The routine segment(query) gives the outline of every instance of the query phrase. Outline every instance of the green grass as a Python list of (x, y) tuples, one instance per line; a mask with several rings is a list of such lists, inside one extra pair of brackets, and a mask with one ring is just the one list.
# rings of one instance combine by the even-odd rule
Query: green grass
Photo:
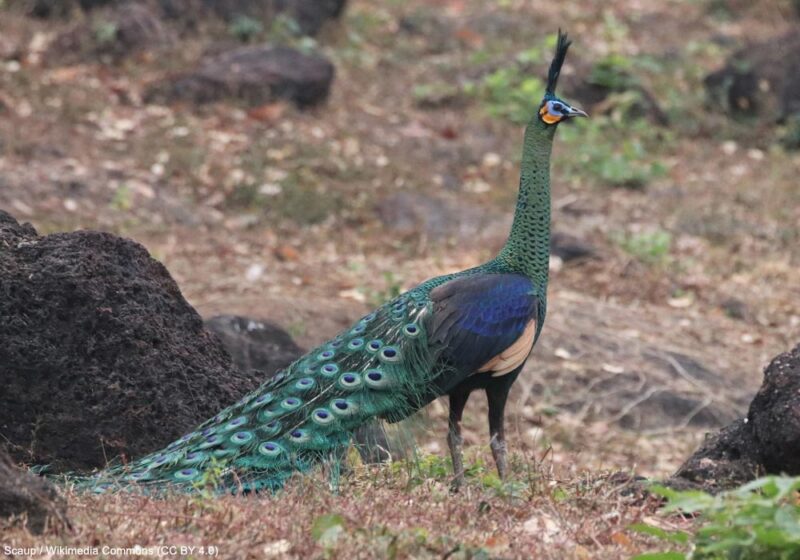
[(465, 87), (465, 93), (479, 98), (490, 116), (504, 119), (517, 124), (524, 124), (530, 119), (531, 105), (531, 100), (541, 98), (544, 87), (543, 83), (539, 78), (529, 75), (518, 66), (500, 68), (487, 75), (477, 84), (470, 84)]
[[(681, 550), (673, 550), (663, 553), (639, 555), (634, 560), (676, 560), (685, 558), (695, 560), (790, 560), (800, 558), (800, 504), (798, 500), (800, 489), (800, 477), (769, 476), (756, 480), (737, 489), (714, 496), (698, 491), (688, 491), (680, 492), (661, 487), (653, 488), (654, 492), (666, 498), (668, 502), (663, 511), (667, 514), (700, 514), (699, 525), (694, 535), (678, 530), (669, 531), (646, 524), (633, 525), (633, 529), (677, 546)], [(684, 551), (688, 544), (691, 550)]]
[(230, 22), (228, 29), (229, 34), (241, 42), (250, 42), (263, 35), (265, 30), (263, 24), (258, 20), (246, 15), (238, 15)]
[(620, 187), (632, 189), (643, 189), (652, 181), (665, 175), (667, 168), (651, 153), (657, 149), (663, 149), (663, 140), (667, 140), (664, 133), (642, 119), (626, 119), (624, 104), (620, 104), (620, 111), (607, 115), (602, 115), (585, 120), (576, 120), (559, 129), (560, 139), (568, 147), (561, 153), (569, 155), (561, 161), (567, 172), (587, 179), (592, 183), (610, 187)]
[(671, 233), (658, 229), (657, 230), (635, 233), (613, 235), (612, 240), (616, 242), (623, 250), (643, 262), (649, 264), (657, 264), (662, 263), (668, 258), (672, 240)]
[(402, 288), (402, 280), (398, 278), (395, 274), (390, 271), (383, 272), (384, 284), (383, 289), (372, 290), (368, 288), (361, 288), (364, 294), (367, 302), (374, 307), (378, 307), (400, 295)]
[(92, 32), (96, 43), (100, 45), (106, 45), (112, 43), (117, 38), (118, 27), (116, 23), (114, 22), (99, 19), (94, 21), (92, 27)]

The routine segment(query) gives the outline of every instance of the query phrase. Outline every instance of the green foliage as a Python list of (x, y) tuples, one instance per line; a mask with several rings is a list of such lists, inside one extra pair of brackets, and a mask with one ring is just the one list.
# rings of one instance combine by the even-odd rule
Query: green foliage
[(133, 202), (131, 190), (126, 184), (122, 184), (115, 191), (110, 204), (113, 209), (120, 211), (127, 211), (131, 210), (133, 206)]
[(528, 75), (518, 66), (513, 66), (498, 69), (484, 77), (478, 85), (470, 84), (465, 89), (465, 93), (477, 96), (483, 103), (490, 115), (508, 120), (518, 124), (527, 123), (543, 94), (544, 88), (543, 82), (536, 77)]
[(788, 150), (800, 150), (800, 112), (787, 118), (783, 133), (780, 138), (780, 141), (783, 147)]
[[(798, 493), (800, 489), (800, 478), (769, 476), (754, 481), (738, 489), (715, 496), (699, 491), (680, 492), (657, 486), (652, 490), (668, 499), (665, 513), (700, 513), (700, 525), (692, 539), (692, 550), (686, 555), (676, 551), (666, 552), (661, 555), (639, 555), (634, 560), (685, 558), (695, 560), (787, 560), (800, 558), (800, 505)], [(637, 525), (631, 529), (657, 537), (664, 542), (683, 544), (690, 540), (685, 533), (678, 531), (667, 531), (646, 525)]]
[(306, 335), (308, 329), (306, 323), (301, 319), (293, 321), (286, 326), (286, 329), (292, 337), (294, 339)]
[(608, 186), (635, 189), (642, 189), (650, 182), (666, 173), (666, 167), (658, 161), (650, 161), (649, 148), (658, 144), (663, 135), (651, 125), (641, 119), (631, 120), (622, 117), (626, 112), (624, 104), (619, 104), (619, 113), (598, 116), (588, 120), (575, 120), (560, 129), (561, 140), (568, 146), (570, 157), (563, 162), (568, 172), (590, 177), (595, 181)]
[(217, 493), (217, 489), (223, 486), (223, 481), (225, 470), (221, 464), (213, 457), (209, 466), (203, 470), (201, 477), (196, 480), (192, 485), (196, 492), (195, 502), (201, 505), (206, 505), (216, 501)]
[(117, 23), (100, 19), (99, 19), (93, 22), (92, 31), (95, 41), (100, 45), (106, 45), (116, 40), (118, 29)]
[(239, 14), (231, 22), (228, 29), (229, 33), (238, 40), (242, 42), (249, 42), (253, 40), (264, 33), (264, 25), (258, 20), (249, 16)]
[(409, 479), (408, 485), (412, 487), (431, 479), (442, 481), (449, 479), (452, 475), (452, 467), (450, 461), (438, 455), (428, 454), (415, 454), (414, 457), (406, 460), (394, 461), (390, 464), (392, 474), (398, 474), (405, 471)]
[(400, 295), (402, 288), (402, 282), (397, 278), (393, 272), (389, 271), (385, 271), (383, 274), (385, 285), (384, 289), (372, 291), (373, 290), (365, 290), (365, 295), (369, 304), (374, 307), (378, 307)]
[[(518, 480), (511, 479), (501, 480), (494, 470), (488, 472), (480, 465), (483, 472), (479, 479), (482, 487), (493, 492), (498, 498), (515, 499), (521, 499), (527, 497), (529, 488), (528, 483)], [(465, 477), (468, 471), (465, 470)]]
[(323, 191), (299, 182), (284, 189), (282, 193), (275, 197), (275, 205), (271, 208), (278, 217), (286, 217), (300, 224), (313, 224), (321, 222), (332, 214), (338, 212), (341, 206), (341, 201), (338, 195), (327, 191)]
[(588, 79), (590, 83), (602, 86), (614, 91), (623, 91), (629, 89), (638, 85), (638, 81), (635, 77), (631, 75), (632, 63), (631, 58), (618, 54), (611, 54), (596, 62), (593, 66)]
[(290, 173), (287, 178), (280, 182), (280, 192), (273, 194), (264, 194), (260, 185), (249, 181), (243, 182), (235, 186), (227, 199), (228, 205), (235, 208), (245, 208), (253, 210), (261, 210), (268, 216), (277, 220), (288, 219), (302, 225), (310, 225), (318, 223), (335, 213), (341, 208), (341, 200), (339, 194), (315, 187), (309, 180), (294, 173)]
[(331, 548), (345, 531), (345, 520), (340, 514), (325, 514), (317, 517), (312, 524), (311, 531), (312, 538), (325, 548)]
[(640, 260), (647, 263), (652, 264), (663, 262), (669, 253), (672, 238), (669, 232), (658, 229), (657, 230), (628, 234), (620, 234), (611, 237), (623, 250)]
[[(512, 500), (528, 498), (531, 494), (529, 481), (523, 480), (518, 477), (510, 476), (502, 481), (497, 474), (493, 465), (488, 465), (479, 459), (464, 462), (464, 477), (468, 483), (487, 491), (498, 498)], [(404, 472), (408, 478), (407, 484), (409, 488), (418, 486), (429, 482), (433, 480), (444, 483), (451, 483), (454, 476), (451, 458), (438, 455), (420, 453), (409, 459), (397, 461), (393, 461), (390, 465), (391, 473), (396, 476)]]
[(272, 21), (269, 32), (269, 36), (271, 41), (279, 43), (285, 43), (290, 42), (295, 38), (301, 36), (302, 32), (296, 20), (289, 15), (280, 12)]

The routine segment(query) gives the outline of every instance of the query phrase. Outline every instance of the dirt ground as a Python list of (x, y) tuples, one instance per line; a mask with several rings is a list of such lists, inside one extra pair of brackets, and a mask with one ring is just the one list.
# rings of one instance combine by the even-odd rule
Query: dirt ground
[[(416, 474), (389, 466), (357, 470), (336, 495), (319, 480), (300, 481), (278, 498), (157, 500), (69, 495), (73, 532), (47, 534), (48, 543), (126, 546), (188, 543), (220, 546), (220, 557), (451, 557), (624, 558), (660, 546), (625, 529), (633, 521), (656, 518), (652, 506), (627, 499), (604, 476), (621, 471), (657, 478), (671, 474), (707, 432), (743, 415), (768, 360), (800, 341), (800, 189), (800, 153), (780, 147), (780, 123), (731, 120), (705, 98), (702, 79), (738, 48), (800, 26), (789, 1), (769, 0), (754, 6), (737, 0), (560, 2), (449, 0), (353, 1), (339, 20), (326, 25), (314, 39), (287, 39), (292, 45), (321, 50), (337, 67), (331, 95), (325, 104), (302, 111), (281, 100), (254, 107), (235, 100), (198, 106), (146, 104), (142, 97), (152, 82), (191, 66), (202, 53), (231, 38), (231, 28), (210, 22), (172, 44), (119, 57), (62, 57), (47, 46), (75, 20), (37, 20), (0, 3), (0, 207), (44, 233), (85, 228), (113, 232), (139, 241), (169, 269), (186, 298), (201, 314), (236, 313), (270, 319), (287, 329), (306, 348), (332, 335), (383, 299), (428, 277), (478, 264), (501, 246), (513, 211), (522, 128), (508, 108), (519, 104), (519, 74), (541, 77), (549, 56), (548, 38), (561, 26), (575, 38), (564, 83), (604, 61), (630, 60), (624, 67), (655, 100), (669, 122), (660, 126), (627, 110), (625, 92), (589, 107), (590, 124), (559, 129), (553, 161), (553, 227), (593, 245), (594, 258), (552, 262), (547, 323), (539, 344), (512, 394), (510, 447), (515, 455), (512, 485), (493, 481), (483, 398), (475, 394), (465, 414), (467, 456), (474, 472), (467, 491), (454, 497), (446, 491), (445, 405), (433, 403), (418, 438), (426, 458)], [(329, 513), (343, 516), (342, 531), (333, 541), (308, 539), (312, 528)], [(0, 541), (25, 547), (42, 539), (0, 524)], [(272, 26), (258, 38), (282, 35)]]

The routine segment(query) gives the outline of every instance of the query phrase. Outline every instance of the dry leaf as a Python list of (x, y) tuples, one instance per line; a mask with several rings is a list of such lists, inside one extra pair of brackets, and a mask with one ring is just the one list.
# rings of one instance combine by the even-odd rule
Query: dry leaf
[(293, 247), (287, 245), (283, 245), (276, 248), (274, 252), (277, 258), (282, 261), (295, 261), (299, 259), (300, 255), (298, 251)]
[(287, 107), (285, 103), (278, 102), (261, 105), (257, 107), (252, 108), (246, 113), (249, 117), (255, 120), (268, 123), (274, 123), (279, 121), (285, 112)]

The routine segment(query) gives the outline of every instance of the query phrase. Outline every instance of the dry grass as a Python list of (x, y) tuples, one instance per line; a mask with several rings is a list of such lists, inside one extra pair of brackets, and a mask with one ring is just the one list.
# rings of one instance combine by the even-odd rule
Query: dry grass
[[(451, 494), (442, 461), (426, 456), (417, 467), (407, 468), (398, 464), (367, 469), (359, 466), (334, 493), (321, 475), (298, 479), (278, 495), (241, 497), (173, 496), (163, 499), (127, 494), (92, 496), (67, 493), (74, 530), (51, 530), (43, 537), (34, 537), (21, 529), (1, 526), (4, 546), (31, 547), (42, 544), (69, 546), (215, 546), (221, 558), (491, 558), (625, 558), (652, 545), (647, 539), (627, 530), (628, 526), (654, 514), (655, 503), (644, 501), (634, 492), (626, 496), (629, 485), (596, 472), (561, 475), (547, 459), (538, 463), (515, 456), (513, 477), (503, 485), (477, 467), (472, 468), (469, 485), (459, 493)], [(326, 516), (338, 515), (341, 528), (320, 536)]]

